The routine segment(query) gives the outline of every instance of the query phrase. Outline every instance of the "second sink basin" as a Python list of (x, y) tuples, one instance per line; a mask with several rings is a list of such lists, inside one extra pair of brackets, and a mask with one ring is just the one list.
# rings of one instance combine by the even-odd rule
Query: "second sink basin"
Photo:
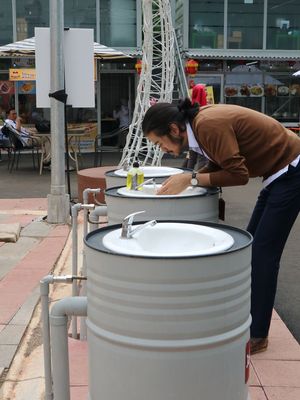
[[(231, 235), (221, 230), (201, 225), (171, 222), (161, 222), (153, 226), (146, 227), (135, 234), (129, 239), (121, 238), (121, 229), (114, 230), (105, 235), (103, 239), (103, 246), (116, 253), (134, 256), (147, 257), (180, 257), (206, 255), (215, 254), (229, 249), (233, 245), (234, 241)], [(131, 229), (135, 229), (138, 225), (134, 225)]]
[[(178, 174), (183, 173), (183, 170), (178, 168), (171, 167), (153, 166), (144, 166), (139, 168), (144, 172), (145, 179), (147, 177), (167, 177), (169, 176)], [(128, 171), (124, 171), (123, 169), (119, 169), (114, 171), (115, 175), (123, 177), (127, 177)]]
[(124, 196), (131, 197), (139, 197), (137, 198), (144, 197), (151, 198), (176, 197), (180, 197), (205, 195), (208, 191), (204, 188), (200, 187), (189, 187), (182, 192), (178, 194), (174, 195), (157, 195), (156, 193), (158, 189), (163, 185), (160, 184), (147, 184), (149, 185), (145, 185), (140, 189), (142, 190), (128, 190), (126, 187), (122, 187), (117, 190), (118, 193)]

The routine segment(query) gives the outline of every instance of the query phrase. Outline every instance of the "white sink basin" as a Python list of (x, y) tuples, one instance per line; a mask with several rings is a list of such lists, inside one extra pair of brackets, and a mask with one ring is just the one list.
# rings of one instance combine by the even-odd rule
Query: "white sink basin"
[[(148, 226), (135, 234), (130, 239), (121, 238), (121, 229), (114, 230), (105, 235), (103, 239), (103, 244), (107, 249), (120, 254), (154, 257), (179, 257), (215, 254), (229, 249), (234, 243), (232, 236), (221, 230), (200, 225), (171, 222), (161, 222), (153, 226)], [(140, 225), (133, 225), (134, 229)]]
[[(148, 177), (162, 177), (166, 176), (167, 177), (169, 176), (178, 174), (183, 173), (183, 170), (178, 168), (168, 167), (163, 167), (147, 166), (140, 167), (140, 168), (144, 173), (145, 178)], [(119, 169), (119, 170), (114, 171), (115, 175), (123, 177), (127, 176), (128, 171), (124, 171), (123, 169)]]
[(186, 189), (182, 192), (178, 194), (174, 195), (157, 195), (156, 193), (162, 185), (160, 184), (147, 184), (149, 185), (145, 185), (140, 189), (142, 190), (129, 190), (125, 187), (120, 188), (116, 191), (120, 194), (127, 197), (133, 197), (138, 198), (142, 197), (153, 198), (162, 198), (167, 196), (168, 198), (173, 197), (187, 197), (199, 195), (204, 195), (208, 192), (205, 188), (199, 187), (193, 187), (191, 186)]

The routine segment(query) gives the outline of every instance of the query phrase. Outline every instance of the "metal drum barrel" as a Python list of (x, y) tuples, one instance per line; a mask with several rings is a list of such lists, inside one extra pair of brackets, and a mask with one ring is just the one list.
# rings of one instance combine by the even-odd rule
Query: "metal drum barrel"
[(88, 234), (85, 240), (85, 250), (88, 274), (87, 288), (88, 310), (89, 392), (90, 400), (181, 400), (248, 400), (247, 384), (249, 368), (250, 284), (251, 258), (251, 235), (245, 231), (224, 225), (209, 223), (193, 223), (222, 230), (232, 236), (234, 243), (231, 248), (218, 254), (184, 257), (146, 257), (117, 254), (104, 247), (102, 240), (105, 235), (122, 226), (116, 225), (102, 228)]
[(218, 212), (219, 190), (216, 188), (207, 188), (206, 194), (193, 196), (189, 197), (180, 195), (171, 197), (167, 196), (153, 197), (132, 197), (120, 195), (117, 188), (110, 188), (105, 191), (105, 199), (107, 206), (108, 220), (109, 224), (121, 223), (125, 216), (138, 211), (145, 210), (145, 213), (137, 215), (134, 220), (139, 221), (149, 219), (169, 220), (167, 219), (198, 221), (205, 221), (218, 222)]

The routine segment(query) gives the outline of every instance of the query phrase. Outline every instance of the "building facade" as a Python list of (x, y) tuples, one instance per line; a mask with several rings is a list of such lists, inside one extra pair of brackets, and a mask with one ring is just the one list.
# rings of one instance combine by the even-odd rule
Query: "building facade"
[[(187, 74), (188, 84), (203, 83), (210, 87), (212, 98), (215, 103), (232, 103), (259, 110), (287, 124), (299, 121), (300, 95), (300, 80), (292, 76), (300, 67), (300, 0), (171, 0), (175, 27), (181, 50), (183, 65), (189, 58), (198, 61), (198, 69), (194, 75)], [(101, 96), (101, 107), (103, 122), (107, 121), (109, 130), (113, 126), (109, 121), (121, 99), (128, 99), (130, 108), (133, 109), (138, 76), (134, 68), (137, 57), (141, 56), (142, 36), (142, 0), (64, 0), (65, 26), (73, 28), (94, 28), (94, 41), (119, 49), (134, 57), (128, 61), (103, 62), (100, 66)], [(0, 46), (34, 36), (34, 26), (49, 26), (49, 0), (3, 0), (1, 4), (0, 19)], [(0, 107), (4, 110), (18, 102), (20, 112), (29, 124), (35, 105), (34, 89), (31, 93), (20, 93), (13, 83), (8, 81), (8, 69), (14, 66), (34, 67), (34, 60), (14, 59), (0, 59)], [(96, 121), (96, 109), (69, 109), (68, 118), (69, 122)], [(43, 110), (45, 117), (50, 110)]]

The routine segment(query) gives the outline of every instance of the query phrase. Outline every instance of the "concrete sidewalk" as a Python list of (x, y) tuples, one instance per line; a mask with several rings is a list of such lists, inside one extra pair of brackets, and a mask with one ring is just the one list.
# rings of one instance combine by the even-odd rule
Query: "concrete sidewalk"
[[(71, 270), (71, 244), (68, 225), (50, 225), (42, 219), (46, 214), (46, 199), (20, 199), (16, 200), (0, 200), (0, 224), (20, 222), (22, 227), (20, 237), (17, 243), (0, 243), (0, 370), (2, 385), (0, 392), (0, 398), (4, 400), (43, 400), (44, 383), (43, 356), (41, 338), (41, 328), (39, 300), (39, 280), (53, 270), (55, 274), (69, 274)], [(270, 334), (269, 351), (253, 356), (251, 361), (250, 388), (251, 400), (300, 400), (300, 347), (276, 312), (274, 312)], [(87, 343), (69, 338), (71, 400), (87, 399), (87, 380), (88, 374)], [(70, 295), (71, 288), (67, 285), (61, 284), (51, 288), (50, 298), (52, 303), (63, 297)]]

